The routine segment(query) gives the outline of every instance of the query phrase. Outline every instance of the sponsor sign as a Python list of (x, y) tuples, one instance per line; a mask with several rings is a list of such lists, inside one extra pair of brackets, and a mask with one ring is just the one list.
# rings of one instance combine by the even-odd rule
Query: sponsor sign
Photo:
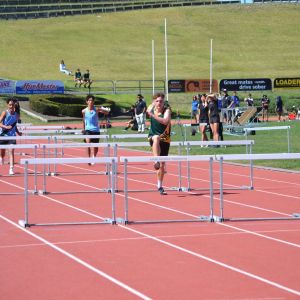
[(15, 82), (10, 80), (0, 80), (0, 94), (14, 94), (15, 92)]
[(274, 81), (274, 88), (300, 88), (300, 78), (276, 78)]
[(220, 82), (220, 90), (225, 89), (229, 91), (259, 91), (272, 90), (272, 84), (271, 79), (265, 78), (253, 78), (251, 79), (222, 79)]
[(185, 80), (169, 80), (168, 83), (168, 91), (171, 93), (177, 93), (175, 92), (181, 93), (185, 92)]
[(19, 94), (63, 94), (64, 92), (64, 86), (63, 82), (59, 81), (50, 80), (46, 81), (40, 80), (42, 81), (33, 81), (29, 80), (27, 81), (17, 81), (16, 86), (16, 93)]
[[(210, 80), (208, 79), (189, 79), (185, 80), (169, 80), (168, 83), (168, 89), (170, 93), (181, 92), (192, 92), (196, 93), (203, 92), (210, 92)], [(218, 90), (218, 84), (217, 80), (212, 80), (212, 92), (217, 92)]]

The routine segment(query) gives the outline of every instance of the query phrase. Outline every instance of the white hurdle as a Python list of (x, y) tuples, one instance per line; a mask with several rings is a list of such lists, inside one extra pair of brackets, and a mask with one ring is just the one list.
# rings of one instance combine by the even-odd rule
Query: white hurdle
[[(61, 150), (62, 155), (64, 153), (63, 149), (70, 148), (84, 148), (93, 147), (104, 148), (104, 156), (106, 157), (110, 157), (110, 146), (112, 146), (108, 143), (87, 143), (81, 142), (83, 143), (77, 143), (49, 144), (40, 144), (40, 148), (44, 149), (43, 150), (43, 157), (46, 158), (48, 153), (48, 159), (49, 157), (50, 159), (51, 155), (50, 149), (54, 149), (54, 157), (58, 159), (58, 149), (62, 149)], [(58, 175), (56, 165), (55, 163), (53, 166), (53, 172), (51, 172), (50, 165), (48, 167), (48, 172), (45, 174), (49, 176), (54, 176)], [(98, 172), (94, 174), (103, 174), (108, 175), (108, 164), (106, 167), (106, 171), (104, 172)], [(47, 151), (48, 148), (48, 152)]]
[(198, 130), (199, 133), (199, 127), (201, 126), (205, 126), (209, 124), (205, 123), (197, 123), (193, 124), (189, 123), (190, 124), (182, 124), (182, 125), (184, 129), (184, 142), (188, 141), (187, 140), (187, 128), (190, 127), (191, 127), (192, 130), (192, 127), (196, 127)]
[[(182, 155), (182, 151), (184, 144), (186, 147), (186, 155), (189, 156), (190, 154), (190, 147), (193, 146), (246, 146), (246, 153), (252, 153), (252, 147), (254, 144), (254, 140), (230, 140), (226, 141), (187, 141), (186, 143), (180, 142), (171, 142), (171, 147), (178, 147), (178, 155), (180, 156)], [(182, 169), (182, 161), (179, 160), (178, 163), (179, 181), (179, 185), (178, 190), (204, 190), (203, 188), (201, 189), (191, 188), (190, 171), (190, 161), (187, 161), (187, 187), (181, 187)], [(113, 149), (113, 156), (118, 157), (118, 148), (123, 147), (150, 147), (148, 142), (120, 142), (112, 145)], [(253, 180), (251, 174), (250, 176), (250, 186), (237, 188), (235, 189), (253, 189), (253, 183), (252, 185)], [(132, 174), (144, 174), (150, 172), (130, 172)], [(250, 175), (252, 172), (253, 166), (250, 160)], [(117, 185), (115, 190), (118, 190)], [(116, 179), (116, 184), (118, 182)], [(232, 190), (233, 188), (229, 188)]]
[(217, 220), (220, 221), (235, 221), (268, 220), (300, 220), (300, 213), (293, 213), (290, 217), (272, 218), (232, 218), (224, 218), (224, 197), (223, 192), (224, 188), (223, 173), (223, 161), (246, 160), (251, 160), (249, 161), (258, 160), (273, 160), (300, 159), (300, 153), (272, 153), (270, 154), (238, 154), (216, 155), (214, 160), (219, 161), (220, 165), (220, 215)]
[[(8, 145), (0, 145), (0, 149), (7, 149), (5, 150), (14, 149), (33, 149), (34, 152), (33, 155), (35, 159), (37, 156), (37, 150), (39, 146), (38, 144), (10, 144)], [(34, 182), (34, 191), (32, 192), (36, 193), (37, 191), (37, 176), (36, 178), (37, 170), (35, 165), (34, 167), (34, 175), (35, 173)], [(12, 195), (23, 194), (23, 192), (17, 193), (6, 193), (0, 192), (1, 195)]]
[[(115, 207), (115, 192), (114, 188), (115, 170), (115, 163), (118, 159), (115, 157), (105, 157), (101, 158), (62, 158), (42, 159), (38, 158), (32, 159), (23, 159), (19, 162), (25, 166), (24, 186), (25, 208), (25, 216), (24, 220), (19, 220), (19, 225), (25, 227), (36, 226), (61, 225), (98, 224), (116, 224)], [(111, 167), (110, 178), (111, 176), (111, 185), (104, 191), (111, 193), (112, 201), (112, 218), (103, 218), (103, 221), (93, 222), (79, 222), (57, 223), (29, 223), (29, 203), (28, 196), (29, 192), (28, 183), (28, 165), (32, 164), (34, 165), (57, 164), (83, 164), (86, 163), (109, 164)], [(71, 192), (62, 192), (65, 193), (80, 193), (84, 191), (73, 191)], [(103, 191), (103, 189), (98, 189), (99, 190), (96, 192)], [(88, 192), (93, 192), (92, 190)]]
[[(213, 182), (213, 172), (212, 168), (213, 160), (213, 156), (209, 155), (196, 155), (194, 156), (148, 156), (126, 157), (120, 157), (120, 162), (124, 162), (124, 188), (125, 206), (124, 219), (118, 219), (118, 221), (124, 223), (124, 224), (141, 223), (176, 222), (193, 222), (214, 221), (215, 217), (214, 215)], [(205, 161), (209, 162), (210, 192), (210, 216), (200, 216), (195, 219), (173, 220), (151, 220), (129, 221), (128, 204), (128, 195), (129, 191), (128, 186), (128, 173), (127, 169), (128, 167), (128, 163), (134, 162), (153, 163), (157, 161), (162, 162), (171, 162), (169, 161), (177, 162), (200, 161)]]
[[(105, 142), (108, 142), (109, 138), (109, 135), (84, 135), (82, 134), (74, 135), (68, 134), (70, 135), (63, 135), (53, 136), (52, 138), (54, 142), (55, 143), (57, 144), (60, 140), (63, 145), (64, 141), (69, 140), (80, 139), (85, 140), (86, 138), (95, 139), (105, 140)], [(62, 156), (63, 154), (63, 149), (62, 151)]]
[(263, 131), (280, 130), (287, 130), (287, 137), (288, 153), (292, 152), (290, 151), (290, 126), (274, 126), (272, 127), (248, 127), (243, 129), (245, 133), (246, 138), (246, 140), (249, 133), (249, 132), (256, 131)]

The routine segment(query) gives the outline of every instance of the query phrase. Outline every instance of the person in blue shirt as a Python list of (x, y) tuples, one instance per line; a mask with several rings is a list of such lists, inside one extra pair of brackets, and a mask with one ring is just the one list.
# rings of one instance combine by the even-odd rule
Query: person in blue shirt
[(191, 106), (191, 118), (194, 118), (196, 124), (200, 123), (199, 122), (199, 100), (197, 96), (195, 96), (197, 95), (193, 96), (193, 98)]
[[(110, 110), (109, 108), (101, 107), (96, 107), (95, 104), (95, 97), (92, 95), (88, 95), (86, 98), (87, 107), (86, 108), (82, 110), (83, 120), (83, 133), (86, 135), (95, 135), (95, 138), (86, 138), (85, 141), (87, 143), (99, 143), (99, 138), (96, 137), (101, 134), (100, 133), (99, 120), (98, 115), (99, 113), (108, 114)], [(98, 152), (98, 147), (93, 147), (93, 153), (90, 152), (92, 152), (90, 147), (87, 148), (88, 153), (88, 157), (96, 157), (96, 156)]]
[[(23, 135), (18, 131), (17, 124), (19, 119), (19, 115), (16, 111), (15, 108), (15, 104), (16, 100), (12, 98), (8, 98), (6, 102), (7, 102), (7, 110), (6, 110), (1, 113), (0, 120), (0, 136), (5, 137), (5, 136), (9, 137), (19, 135)], [(10, 149), (9, 154), (10, 158), (10, 162), (9, 175), (14, 175), (14, 164), (15, 160), (14, 155), (14, 149)], [(0, 144), (16, 144), (16, 140), (0, 140)], [(3, 166), (4, 162), (5, 154), (5, 149), (1, 149), (1, 163)]]

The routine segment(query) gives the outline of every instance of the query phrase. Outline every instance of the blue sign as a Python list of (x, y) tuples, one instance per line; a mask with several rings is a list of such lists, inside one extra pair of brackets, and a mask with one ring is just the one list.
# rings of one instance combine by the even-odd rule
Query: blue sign
[(16, 86), (16, 94), (64, 94), (64, 86), (63, 82), (59, 81), (50, 80), (44, 81), (43, 80), (37, 81), (27, 80), (29, 81), (17, 81)]
[(15, 82), (10, 80), (0, 80), (0, 94), (14, 94), (15, 92)]
[(252, 78), (248, 79), (222, 79), (219, 84), (220, 88), (220, 90), (225, 89), (229, 91), (261, 91), (272, 90), (272, 83), (271, 79), (267, 78)]

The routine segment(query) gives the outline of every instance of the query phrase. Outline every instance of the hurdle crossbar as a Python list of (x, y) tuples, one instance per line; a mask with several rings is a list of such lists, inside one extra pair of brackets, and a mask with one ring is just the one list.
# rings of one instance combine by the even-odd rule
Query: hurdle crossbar
[[(209, 155), (196, 155), (194, 156), (148, 156), (126, 157), (120, 157), (120, 162), (124, 163), (124, 187), (125, 207), (124, 218), (123, 223), (127, 224), (138, 223), (148, 223), (171, 222), (199, 222), (208, 221), (213, 222), (215, 218), (214, 214), (213, 183), (213, 173), (212, 169), (213, 165), (213, 156)], [(162, 162), (167, 162), (174, 161), (179, 162), (179, 161), (183, 162), (192, 161), (208, 161), (210, 165), (209, 167), (210, 181), (210, 216), (198, 216), (200, 217), (195, 219), (181, 220), (151, 220), (129, 221), (128, 212), (129, 211), (128, 206), (128, 195), (129, 191), (128, 186), (128, 173), (127, 171), (128, 163), (135, 162), (152, 163), (157, 161)]]
[(292, 152), (291, 151), (290, 142), (290, 126), (273, 126), (271, 127), (247, 127), (243, 129), (243, 131), (244, 129), (246, 140), (249, 133), (249, 132), (256, 131), (263, 131), (280, 130), (287, 130), (287, 137), (288, 153)]
[(252, 221), (267, 220), (300, 220), (300, 213), (294, 213), (288, 217), (281, 217), (275, 218), (277, 217), (254, 218), (224, 218), (224, 199), (223, 188), (224, 184), (223, 179), (223, 161), (244, 160), (251, 160), (249, 161), (258, 160), (273, 160), (300, 159), (300, 153), (268, 153), (266, 154), (238, 154), (216, 155), (214, 160), (219, 161), (220, 165), (220, 172), (219, 170), (220, 176), (220, 215), (218, 219), (220, 221), (247, 221), (254, 220)]
[[(19, 220), (19, 224), (24, 227), (37, 226), (62, 225), (100, 224), (116, 224), (115, 205), (115, 192), (114, 188), (115, 172), (115, 163), (118, 159), (115, 157), (104, 157), (100, 158), (46, 158), (22, 159), (19, 163), (25, 165), (24, 188), (25, 217), (24, 220)], [(103, 221), (95, 222), (73, 222), (65, 223), (67, 222), (59, 223), (29, 223), (29, 216), (28, 181), (28, 165), (32, 164), (36, 165), (55, 164), (81, 164), (83, 163), (90, 163), (109, 164), (111, 167), (111, 171), (109, 175), (111, 178), (111, 185), (105, 190), (111, 192), (112, 204), (112, 218), (103, 218), (102, 217)]]

